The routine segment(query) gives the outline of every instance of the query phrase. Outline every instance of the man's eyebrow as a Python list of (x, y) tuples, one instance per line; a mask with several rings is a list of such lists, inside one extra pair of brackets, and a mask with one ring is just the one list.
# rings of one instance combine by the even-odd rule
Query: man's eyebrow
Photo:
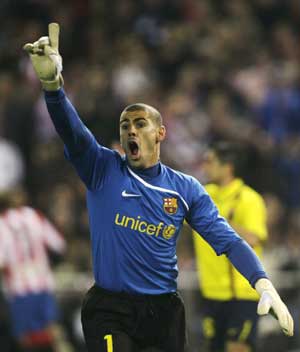
[(127, 118), (122, 119), (120, 120), (120, 124), (124, 122), (128, 122), (130, 120)]
[[(137, 117), (132, 120), (134, 122), (140, 121), (141, 120), (145, 120), (146, 122), (146, 118), (141, 116), (142, 117)], [(129, 118), (125, 118), (120, 120), (120, 124), (122, 124), (124, 122), (129, 122), (130, 120)]]
[(137, 117), (133, 119), (134, 122), (142, 120), (145, 120), (146, 122), (146, 118), (144, 117)]

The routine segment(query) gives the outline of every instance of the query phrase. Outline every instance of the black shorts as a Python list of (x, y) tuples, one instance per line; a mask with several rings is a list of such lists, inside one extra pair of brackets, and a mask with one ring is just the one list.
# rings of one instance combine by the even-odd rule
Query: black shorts
[(183, 352), (186, 340), (185, 317), (185, 312), (183, 302), (178, 293), (174, 293), (158, 295), (132, 295), (125, 293), (117, 293), (105, 290), (94, 285), (87, 293), (84, 299), (82, 307), (82, 323), (85, 340), (89, 352), (139, 352), (153, 347), (153, 351), (172, 352)]
[(256, 312), (257, 306), (257, 302), (248, 300), (238, 300), (224, 301), (210, 300), (204, 299), (202, 312), (203, 310), (202, 330), (206, 347), (205, 351), (215, 352), (224, 351), (226, 342), (229, 341), (235, 341), (244, 343), (248, 345), (252, 348), (252, 352), (255, 348), (255, 343), (257, 332), (257, 326), (258, 316)]

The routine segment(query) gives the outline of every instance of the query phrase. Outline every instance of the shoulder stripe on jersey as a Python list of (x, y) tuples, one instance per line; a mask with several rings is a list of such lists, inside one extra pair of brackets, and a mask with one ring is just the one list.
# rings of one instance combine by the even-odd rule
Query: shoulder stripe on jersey
[(167, 192), (176, 195), (180, 198), (187, 210), (188, 211), (189, 211), (189, 207), (186, 201), (185, 200), (178, 192), (171, 190), (155, 186), (152, 185), (143, 180), (141, 177), (136, 174), (127, 166), (127, 168), (130, 174), (134, 177), (146, 187), (152, 189), (162, 192)]

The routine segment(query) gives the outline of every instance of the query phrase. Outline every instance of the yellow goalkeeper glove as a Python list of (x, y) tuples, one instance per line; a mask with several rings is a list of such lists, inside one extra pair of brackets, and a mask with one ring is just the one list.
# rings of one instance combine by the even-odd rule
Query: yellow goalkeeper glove
[(270, 280), (263, 278), (257, 281), (255, 285), (255, 290), (260, 294), (260, 299), (258, 303), (257, 312), (260, 315), (265, 315), (269, 313), (275, 316), (278, 320), (281, 328), (285, 334), (289, 336), (293, 336), (294, 328), (294, 324), (293, 319), (288, 310), (288, 309), (281, 299), (278, 293), (274, 287)]
[(32, 44), (33, 43), (28, 43), (23, 46), (24, 50), (29, 53), (32, 64), (35, 71), (42, 84), (43, 88), (50, 91), (56, 90), (60, 88), (63, 84), (63, 79), (61, 74), (62, 70), (62, 58), (59, 53), (59, 24), (55, 23), (50, 23), (48, 27), (48, 36), (44, 36)]

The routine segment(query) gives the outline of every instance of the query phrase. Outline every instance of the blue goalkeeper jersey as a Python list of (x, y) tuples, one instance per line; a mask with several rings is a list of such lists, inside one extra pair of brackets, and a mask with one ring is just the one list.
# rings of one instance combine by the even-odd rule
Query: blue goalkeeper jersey
[[(87, 187), (87, 201), (90, 225), (93, 269), (96, 284), (108, 290), (142, 294), (159, 294), (176, 291), (177, 287), (176, 280), (178, 275), (176, 249), (176, 244), (180, 230), (185, 219), (214, 249), (217, 254), (228, 253), (235, 244), (242, 240), (218, 213), (217, 209), (200, 183), (194, 178), (174, 170), (160, 163), (153, 168), (154, 172), (140, 171), (132, 169), (124, 158), (117, 152), (101, 146), (81, 121), (72, 105), (65, 96), (64, 91), (60, 90), (56, 92), (46, 92), (47, 107), (57, 130), (65, 144), (65, 154), (74, 166), (78, 174)], [(261, 272), (258, 267), (253, 267), (251, 274)]]

